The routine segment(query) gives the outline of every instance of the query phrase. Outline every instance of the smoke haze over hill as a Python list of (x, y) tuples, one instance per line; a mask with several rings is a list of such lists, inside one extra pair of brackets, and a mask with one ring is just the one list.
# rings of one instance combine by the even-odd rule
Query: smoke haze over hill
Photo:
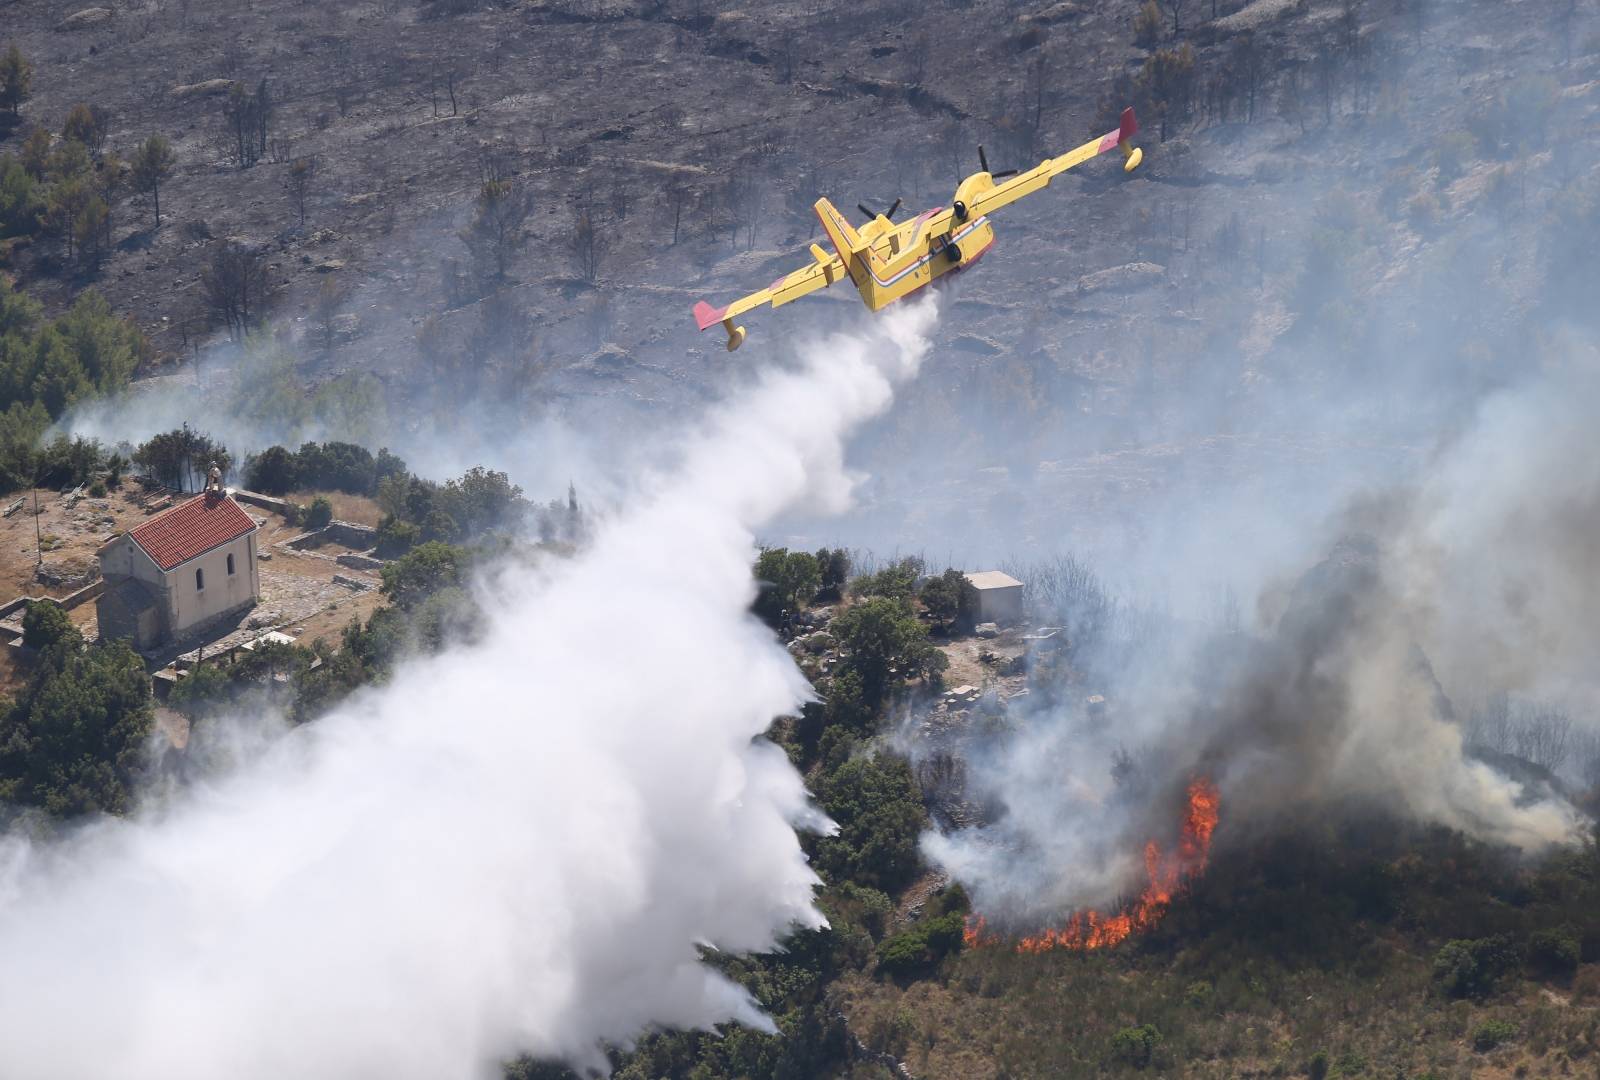
[(1025, 921), (1115, 899), (1137, 877), (1142, 841), (1175, 828), (1174, 799), (1196, 774), (1213, 778), (1223, 791), (1222, 844), (1297, 822), (1373, 811), (1455, 828), (1482, 839), (1531, 851), (1576, 837), (1584, 819), (1549, 781), (1528, 775), (1511, 778), (1470, 753), (1464, 722), (1470, 709), (1493, 694), (1556, 703), (1580, 716), (1593, 706), (1595, 685), (1586, 660), (1597, 648), (1592, 537), (1600, 507), (1600, 473), (1593, 464), (1591, 419), (1600, 403), (1593, 358), (1580, 352), (1571, 366), (1487, 397), (1465, 428), (1444, 441), (1415, 481), (1367, 491), (1320, 527), (1323, 558), (1264, 569), (1235, 621), (1175, 621), (1163, 614), (1102, 630), (1062, 612), (1084, 645), (1076, 660), (1114, 701), (1109, 724), (1073, 699), (1027, 710), (1013, 730), (970, 747), (972, 791), (1000, 809), (991, 825), (925, 838), (926, 852), (971, 888), (979, 909)]

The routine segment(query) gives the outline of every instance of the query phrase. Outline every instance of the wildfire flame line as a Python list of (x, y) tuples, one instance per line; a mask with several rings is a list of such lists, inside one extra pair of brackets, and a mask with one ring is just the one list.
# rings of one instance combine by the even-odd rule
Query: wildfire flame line
[[(1092, 909), (1072, 914), (1061, 928), (1049, 928), (1016, 942), (1017, 952), (1034, 953), (1060, 948), (1087, 950), (1115, 946), (1135, 932), (1149, 930), (1163, 917), (1180, 885), (1204, 871), (1219, 814), (1220, 800), (1216, 786), (1206, 777), (1194, 778), (1187, 788), (1187, 805), (1179, 840), (1175, 848), (1167, 853), (1153, 840), (1146, 844), (1144, 854), (1148, 884), (1137, 899), (1115, 915), (1105, 915)], [(988, 932), (982, 915), (969, 916), (963, 934), (969, 949), (997, 944), (998, 937)]]

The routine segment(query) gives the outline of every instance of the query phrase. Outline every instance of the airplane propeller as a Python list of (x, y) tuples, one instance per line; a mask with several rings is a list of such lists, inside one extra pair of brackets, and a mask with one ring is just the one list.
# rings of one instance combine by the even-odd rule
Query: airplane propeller
[(992, 179), (997, 180), (1017, 174), (1018, 170), (1014, 169), (991, 173), (984, 148), (981, 144), (978, 147), (978, 153), (982, 170), (990, 173)]
[[(891, 220), (902, 204), (902, 199), (898, 197), (883, 215), (887, 219)], [(875, 219), (878, 215), (863, 204), (858, 203), (858, 209), (870, 221)]]

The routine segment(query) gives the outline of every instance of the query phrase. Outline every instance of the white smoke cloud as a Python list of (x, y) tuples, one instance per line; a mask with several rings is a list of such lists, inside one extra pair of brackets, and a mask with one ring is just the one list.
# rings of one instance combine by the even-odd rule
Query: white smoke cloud
[(803, 347), (800, 370), (769, 374), (729, 401), (576, 560), (502, 571), (484, 587), (490, 628), (482, 644), (418, 662), (237, 770), (129, 820), (98, 822), (56, 845), (10, 840), (0, 859), (0, 1039), (7, 1075), (62, 1078), (490, 1077), (499, 1061), (525, 1051), (603, 1068), (598, 1042), (625, 1042), (650, 1025), (705, 1026), (729, 1020), (769, 1027), (748, 995), (698, 962), (701, 943), (732, 951), (769, 950), (790, 926), (822, 924), (794, 827), (824, 825), (782, 752), (758, 738), (775, 715), (794, 711), (809, 691), (801, 674), (748, 612), (754, 528), (797, 501), (835, 510), (849, 497), (841, 440), (854, 425), (888, 406), (893, 382), (915, 373), (933, 308), (926, 303), (879, 320), (873, 333)]
[[(1357, 808), (1461, 830), (1479, 839), (1532, 852), (1576, 838), (1588, 822), (1539, 770), (1479, 760), (1462, 727), (1473, 701), (1498, 693), (1565, 704), (1584, 722), (1600, 692), (1591, 665), (1600, 641), (1594, 613), (1600, 568), (1592, 538), (1600, 524), (1600, 467), (1593, 454), (1593, 417), (1600, 406), (1600, 365), (1579, 352), (1566, 367), (1487, 396), (1470, 421), (1441, 442), (1414, 475), (1369, 488), (1305, 532), (1300, 549), (1261, 566), (1243, 599), (1257, 617), (1241, 630), (1163, 619), (1164, 632), (1115, 642), (1102, 651), (1118, 658), (1077, 657), (1114, 703), (1108, 719), (1091, 715), (1073, 700), (1036, 708), (990, 739), (982, 730), (963, 746), (969, 795), (998, 809), (987, 824), (923, 837), (926, 856), (968, 886), (978, 909), (1021, 924), (1112, 901), (1144, 882), (1139, 853), (1147, 837), (1168, 843), (1181, 818), (1174, 798), (1197, 773), (1211, 777), (1222, 789), (1222, 842)], [(1131, 751), (1135, 771), (1119, 786), (1112, 773), (1121, 751)], [(905, 743), (914, 756), (931, 752), (913, 733)]]

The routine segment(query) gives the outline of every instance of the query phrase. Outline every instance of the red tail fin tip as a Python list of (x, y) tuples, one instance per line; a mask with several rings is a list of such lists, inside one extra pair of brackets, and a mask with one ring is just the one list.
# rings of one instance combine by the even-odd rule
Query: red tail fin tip
[(726, 308), (713, 308), (708, 302), (700, 301), (694, 305), (693, 312), (700, 330), (705, 330), (722, 321), (725, 316)]
[(1129, 141), (1138, 131), (1138, 125), (1133, 107), (1126, 107), (1121, 114), (1119, 133), (1119, 143)]

